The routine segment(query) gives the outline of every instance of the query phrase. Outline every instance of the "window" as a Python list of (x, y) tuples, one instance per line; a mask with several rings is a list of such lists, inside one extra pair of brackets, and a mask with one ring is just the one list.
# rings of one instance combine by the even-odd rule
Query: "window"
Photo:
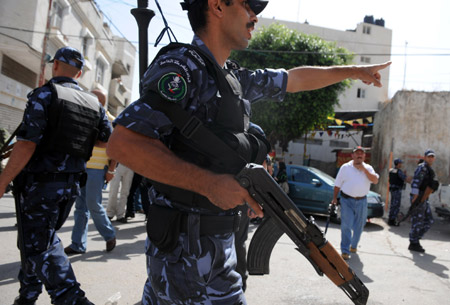
[(106, 66), (105, 68), (105, 64), (99, 57), (96, 62), (96, 72), (95, 81), (100, 84), (103, 85), (104, 78), (105, 74)]
[(85, 36), (84, 38), (83, 36), (82, 43), (82, 54), (86, 55), (87, 54), (88, 54), (89, 39), (90, 39), (89, 37)]
[(364, 63), (369, 63), (371, 62), (371, 58), (366, 56), (361, 56), (361, 62)]
[(330, 147), (336, 147), (347, 148), (349, 147), (349, 143), (347, 142), (334, 140), (330, 140)]
[[(315, 139), (307, 138), (306, 143), (306, 144), (317, 145), (323, 145), (323, 140), (321, 139)], [(301, 138), (293, 140), (294, 143), (298, 143), (303, 144), (305, 143), (305, 139), (304, 138)]]
[(63, 7), (58, 1), (54, 1), (53, 4), (53, 15), (52, 19), (51, 26), (56, 28), (61, 29), (62, 24), (63, 12), (64, 8)]
[(94, 39), (94, 35), (90, 32), (88, 28), (84, 27), (82, 30), (81, 34), (82, 40), (82, 53), (85, 57), (85, 58), (89, 56), (89, 50), (91, 49), (90, 47), (93, 43)]
[[(109, 62), (105, 56), (101, 51), (97, 51), (95, 56), (96, 60), (95, 77), (95, 81), (99, 84), (103, 86), (104, 86), (107, 75), (106, 75), (108, 71), (111, 73), (109, 70), (110, 66)], [(111, 77), (111, 74), (108, 76)]]
[(35, 88), (37, 81), (37, 74), (27, 68), (9, 57), (3, 54), (1, 73), (6, 76), (31, 88)]
[(292, 180), (296, 182), (303, 183), (311, 184), (313, 179), (317, 179), (317, 177), (313, 174), (303, 169), (297, 168), (291, 168), (291, 170)]
[(357, 91), (357, 98), (365, 98), (365, 89), (358, 88)]
[(366, 25), (364, 25), (363, 28), (363, 33), (369, 35), (371, 34), (371, 27)]

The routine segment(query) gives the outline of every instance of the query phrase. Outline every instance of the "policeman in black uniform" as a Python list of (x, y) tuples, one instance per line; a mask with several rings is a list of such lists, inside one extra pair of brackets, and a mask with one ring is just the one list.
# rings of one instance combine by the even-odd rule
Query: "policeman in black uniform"
[(19, 248), (22, 262), (19, 274), (20, 287), (19, 295), (13, 304), (18, 305), (35, 303), (44, 285), (49, 294), (53, 304), (92, 304), (86, 297), (76, 278), (56, 232), (64, 223), (76, 198), (80, 193), (80, 184), (94, 144), (104, 147), (111, 133), (105, 111), (95, 96), (82, 91), (76, 80), (81, 76), (84, 59), (79, 51), (70, 47), (65, 47), (58, 50), (51, 62), (53, 78), (43, 86), (30, 92), (23, 120), (17, 134), (17, 140), (7, 165), (0, 178), (0, 198), (4, 193), (6, 185), (14, 178), (14, 192), (18, 225)]
[(399, 226), (397, 219), (398, 214), (400, 210), (402, 190), (404, 189), (405, 182), (407, 182), (407, 177), (405, 173), (401, 169), (403, 162), (401, 159), (394, 159), (394, 168), (389, 169), (389, 188), (391, 195), (391, 203), (389, 215), (388, 220), (388, 225), (393, 226)]
[[(252, 0), (183, 0), (182, 7), (186, 10), (195, 35), (191, 45), (171, 44), (160, 52), (143, 76), (141, 98), (129, 106), (115, 121), (116, 125), (108, 145), (107, 152), (109, 156), (152, 181), (150, 193), (151, 201), (147, 225), (147, 268), (149, 277), (145, 286), (142, 304), (246, 304), (240, 275), (236, 271), (236, 257), (234, 234), (239, 228), (240, 214), (236, 207), (247, 203), (256, 216), (263, 217), (262, 209), (234, 177), (248, 162), (263, 163), (268, 151), (258, 135), (249, 131), (250, 104), (263, 98), (281, 102), (286, 93), (321, 88), (348, 78), (361, 79), (365, 82), (381, 86), (379, 70), (387, 67), (390, 63), (368, 66), (314, 68), (300, 67), (287, 71), (283, 69), (260, 69), (252, 72), (226, 61), (232, 49), (246, 49), (259, 13), (264, 9), (268, 1)], [(226, 149), (213, 140), (210, 133), (219, 138)], [(231, 148), (234, 153), (223, 153)], [(232, 158), (237, 153), (241, 159)]]

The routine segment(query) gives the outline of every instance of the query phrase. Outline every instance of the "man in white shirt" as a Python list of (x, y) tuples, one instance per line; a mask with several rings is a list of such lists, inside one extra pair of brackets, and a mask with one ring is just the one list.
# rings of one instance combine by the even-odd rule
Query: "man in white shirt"
[(341, 247), (342, 257), (347, 261), (350, 257), (350, 253), (356, 253), (358, 244), (365, 224), (367, 219), (367, 195), (370, 189), (370, 183), (377, 184), (379, 176), (374, 170), (371, 165), (364, 163), (365, 157), (365, 149), (360, 146), (353, 149), (352, 160), (342, 165), (336, 178), (333, 197), (332, 204), (337, 204), (337, 197), (340, 191), (341, 219)]

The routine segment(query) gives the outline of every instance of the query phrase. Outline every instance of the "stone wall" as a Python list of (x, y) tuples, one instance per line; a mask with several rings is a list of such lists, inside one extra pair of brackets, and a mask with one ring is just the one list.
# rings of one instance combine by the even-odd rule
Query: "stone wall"
[[(413, 175), (419, 159), (423, 157), (424, 152), (428, 148), (434, 149), (437, 156), (433, 166), (441, 186), (439, 191), (431, 195), (430, 200), (433, 206), (450, 205), (450, 197), (443, 195), (448, 193), (450, 178), (450, 148), (449, 144), (450, 136), (450, 92), (431, 92), (399, 91), (375, 116), (372, 156), (372, 164), (380, 176), (379, 184), (373, 188), (381, 194), (384, 200), (386, 199), (389, 167), (393, 167), (393, 160), (400, 157), (404, 162), (403, 168), (407, 171), (407, 175)], [(409, 197), (410, 187), (408, 183), (402, 197), (402, 211), (409, 207)]]

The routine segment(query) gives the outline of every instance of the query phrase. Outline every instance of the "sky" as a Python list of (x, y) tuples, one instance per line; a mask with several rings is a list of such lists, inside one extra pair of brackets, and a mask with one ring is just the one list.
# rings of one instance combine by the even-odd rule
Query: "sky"
[[(385, 27), (392, 30), (391, 66), (390, 71), (388, 89), (388, 97), (392, 98), (398, 90), (435, 91), (450, 91), (450, 41), (449, 37), (450, 29), (450, 1), (446, 0), (340, 0), (270, 0), (266, 8), (258, 17), (272, 18), (302, 23), (306, 21), (311, 25), (344, 31), (350, 29), (355, 29), (357, 24), (363, 22), (365, 15), (371, 15), (376, 19), (384, 19)], [(137, 49), (138, 33), (137, 25), (133, 16), (129, 13), (131, 9), (137, 6), (137, 0), (95, 0), (107, 18), (106, 20), (117, 35), (123, 36), (134, 43)], [(186, 14), (178, 3), (182, 0), (158, 0), (168, 24), (178, 41), (188, 43), (192, 40), (193, 35)], [(155, 17), (151, 20), (149, 28), (149, 62), (153, 59), (160, 47), (170, 42), (166, 34), (157, 49), (153, 45), (156, 39), (164, 27), (163, 20), (154, 0), (148, 0), (150, 9), (155, 12)], [(138, 99), (138, 53), (136, 55), (135, 79), (132, 96), (133, 100)]]

